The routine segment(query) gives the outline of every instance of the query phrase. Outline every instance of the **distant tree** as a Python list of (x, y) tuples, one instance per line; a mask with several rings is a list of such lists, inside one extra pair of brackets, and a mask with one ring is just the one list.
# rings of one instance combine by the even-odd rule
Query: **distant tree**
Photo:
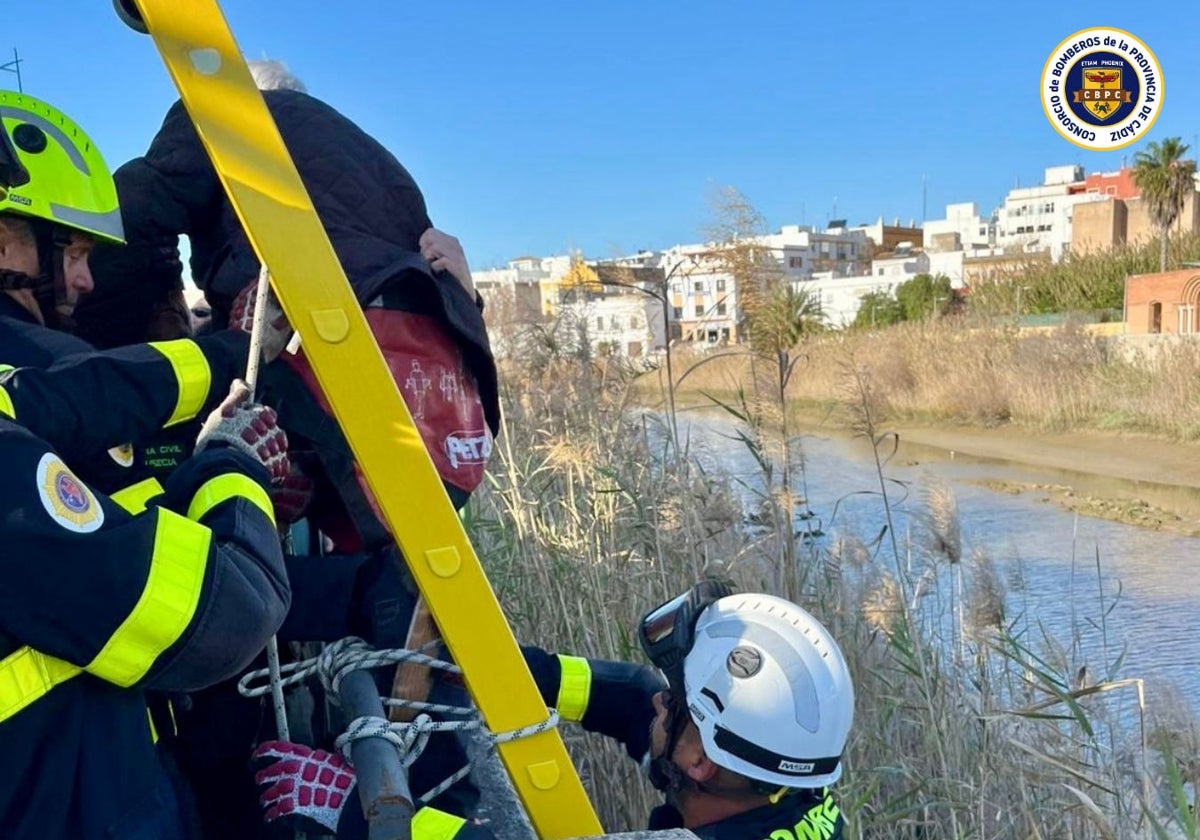
[(863, 296), (860, 300), (860, 305), (851, 327), (868, 329), (893, 325), (903, 320), (903, 314), (900, 304), (892, 293), (887, 291), (874, 291)]
[(602, 285), (596, 270), (586, 263), (580, 253), (572, 256), (570, 266), (559, 282), (561, 302), (570, 302), (583, 300), (601, 293)]
[(944, 314), (950, 311), (953, 300), (950, 279), (943, 275), (932, 276), (924, 272), (898, 285), (895, 291), (895, 297), (900, 307), (903, 320), (912, 321), (922, 320), (935, 313)]
[(1151, 142), (1144, 151), (1139, 151), (1134, 157), (1133, 178), (1140, 191), (1145, 202), (1152, 222), (1158, 230), (1160, 238), (1160, 271), (1167, 271), (1169, 231), (1183, 209), (1186, 198), (1195, 190), (1196, 161), (1182, 159), (1189, 147), (1177, 137), (1169, 137), (1160, 142)]
[(778, 362), (779, 369), (790, 374), (790, 354), (802, 341), (803, 337), (824, 330), (824, 320), (818, 296), (807, 290), (794, 288), (790, 285), (778, 285), (767, 292), (751, 314), (747, 315), (745, 324), (752, 351), (761, 356)]

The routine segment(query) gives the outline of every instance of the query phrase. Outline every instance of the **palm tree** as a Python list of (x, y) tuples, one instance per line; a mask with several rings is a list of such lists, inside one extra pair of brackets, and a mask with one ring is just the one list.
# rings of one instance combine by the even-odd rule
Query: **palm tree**
[(1180, 215), (1186, 199), (1195, 189), (1196, 161), (1181, 159), (1190, 148), (1177, 137), (1169, 137), (1160, 142), (1151, 142), (1144, 151), (1138, 152), (1134, 158), (1133, 178), (1146, 202), (1151, 220), (1160, 233), (1160, 271), (1166, 271), (1169, 233), (1171, 227)]

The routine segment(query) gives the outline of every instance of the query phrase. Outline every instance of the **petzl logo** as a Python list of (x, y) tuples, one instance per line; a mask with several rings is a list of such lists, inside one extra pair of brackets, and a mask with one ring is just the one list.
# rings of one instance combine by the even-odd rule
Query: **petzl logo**
[(1047, 61), (1041, 77), (1041, 95), (1046, 116), (1061, 136), (1078, 146), (1101, 151), (1119, 148), (1131, 144), (1147, 133), (1160, 113), (1164, 87), (1161, 69), (1154, 54), (1138, 38), (1123, 30), (1101, 27), (1076, 32), (1057, 46)]
[(492, 446), (491, 436), (485, 431), (458, 431), (450, 434), (444, 440), (444, 448), (452, 467), (457, 468), (461, 465), (486, 463), (490, 455)]

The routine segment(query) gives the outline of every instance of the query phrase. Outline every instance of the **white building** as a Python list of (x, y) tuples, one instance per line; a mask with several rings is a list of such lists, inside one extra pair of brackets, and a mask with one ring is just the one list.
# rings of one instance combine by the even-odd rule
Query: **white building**
[(622, 292), (561, 305), (562, 314), (584, 321), (586, 332), (593, 355), (623, 356), (632, 359), (639, 359), (651, 354), (656, 349), (666, 345), (661, 302), (638, 292)]
[[(945, 219), (926, 221), (923, 225), (923, 247), (928, 252), (933, 251), (970, 250), (989, 247), (994, 244), (996, 229), (994, 220), (980, 216), (976, 203), (971, 202), (947, 205)], [(957, 247), (951, 247), (945, 243), (953, 240), (953, 234), (957, 234)]]
[[(738, 327), (742, 320), (735, 280), (726, 270), (721, 258), (721, 246), (711, 243), (676, 246), (662, 253), (658, 265), (668, 277), (668, 291), (671, 307), (673, 337), (684, 341), (711, 344), (739, 341)], [(820, 230), (810, 226), (790, 225), (782, 227), (778, 233), (754, 237), (754, 244), (770, 252), (778, 268), (780, 278), (795, 282), (805, 281), (819, 273), (835, 276), (858, 275), (866, 265), (872, 244), (864, 230), (850, 230), (842, 226)]]
[(997, 212), (996, 246), (1003, 248), (1019, 248), (1025, 251), (1049, 251), (1052, 260), (1058, 261), (1069, 251), (1072, 235), (1072, 213), (1074, 205), (1084, 202), (1102, 200), (1103, 196), (1082, 191), (1071, 194), (1072, 187), (1077, 189), (1085, 179), (1083, 165), (1068, 165), (1045, 168), (1043, 185), (1025, 188), (1017, 188), (1009, 192), (1002, 207)]

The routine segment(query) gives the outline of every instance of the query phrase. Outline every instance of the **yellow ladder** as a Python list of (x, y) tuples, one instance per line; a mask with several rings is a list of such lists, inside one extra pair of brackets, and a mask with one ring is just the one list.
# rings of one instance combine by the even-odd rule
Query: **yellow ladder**
[[(406, 407), (390, 375), (344, 273), (216, 0), (136, 0), (137, 8), (164, 61), (250, 239), (270, 273), (275, 290), (290, 321), (301, 335), (303, 348), (446, 642), (463, 672), (472, 697), (492, 731), (508, 731), (545, 721), (547, 710), (498, 603)], [(540, 838), (562, 838), (601, 834), (602, 830), (558, 733), (553, 730), (499, 745), (500, 756)]]

